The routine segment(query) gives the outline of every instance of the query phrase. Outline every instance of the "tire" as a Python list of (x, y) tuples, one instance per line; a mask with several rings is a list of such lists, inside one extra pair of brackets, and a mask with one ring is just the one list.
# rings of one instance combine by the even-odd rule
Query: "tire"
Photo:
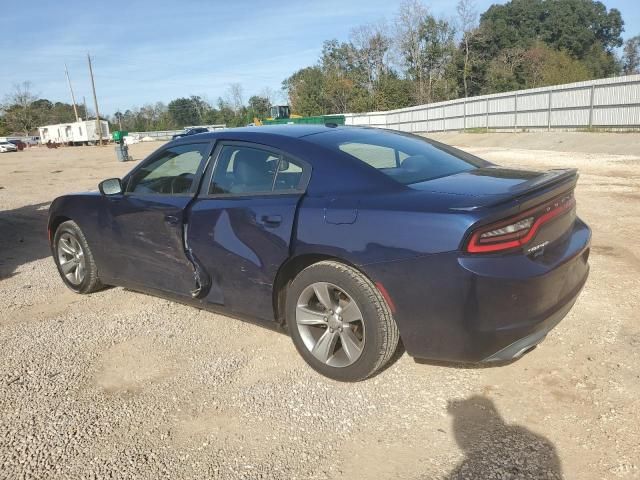
[(312, 368), (324, 376), (341, 381), (355, 382), (368, 378), (385, 366), (393, 356), (399, 344), (399, 333), (387, 303), (372, 282), (358, 270), (336, 261), (322, 261), (306, 268), (300, 272), (289, 286), (286, 298), (286, 320), (292, 340), (299, 353)]
[(52, 248), (54, 259), (60, 275), (66, 286), (76, 293), (85, 294), (96, 292), (104, 287), (99, 278), (97, 269), (92, 252), (83, 233), (77, 224), (72, 221), (66, 221), (59, 225), (54, 235)]

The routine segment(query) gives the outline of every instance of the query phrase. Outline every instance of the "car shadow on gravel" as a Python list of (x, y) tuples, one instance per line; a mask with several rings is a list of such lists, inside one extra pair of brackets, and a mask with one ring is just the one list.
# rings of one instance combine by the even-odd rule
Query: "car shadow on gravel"
[(563, 479), (560, 461), (554, 445), (546, 438), (532, 432), (523, 426), (505, 423), (492, 400), (482, 396), (478, 395), (460, 401), (449, 401), (448, 412), (453, 418), (453, 429), (456, 442), (466, 456), (446, 478), (452, 480), (472, 478), (510, 478)]
[(0, 211), (0, 280), (12, 277), (21, 265), (50, 256), (47, 235), (47, 227), (48, 203), (40, 203), (9, 210)]

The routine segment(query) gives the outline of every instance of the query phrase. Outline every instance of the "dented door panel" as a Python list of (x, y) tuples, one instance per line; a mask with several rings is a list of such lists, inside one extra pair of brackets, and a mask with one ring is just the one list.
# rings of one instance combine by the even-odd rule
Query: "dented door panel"
[(277, 271), (288, 257), (296, 210), (300, 194), (234, 198), (197, 198), (190, 210), (187, 243), (210, 277), (211, 285), (205, 301), (219, 304), (238, 314), (254, 316), (264, 320), (273, 320), (272, 289)]
[(188, 295), (194, 287), (193, 268), (185, 253), (183, 241), (183, 231), (184, 209), (192, 199), (187, 196), (175, 197), (163, 195), (147, 195), (138, 197), (130, 195), (105, 199), (109, 204), (104, 212), (107, 218), (104, 219), (110, 228), (103, 230), (107, 236), (110, 261), (116, 266), (112, 269), (119, 277), (134, 283), (146, 284), (151, 288), (163, 290), (182, 295)]

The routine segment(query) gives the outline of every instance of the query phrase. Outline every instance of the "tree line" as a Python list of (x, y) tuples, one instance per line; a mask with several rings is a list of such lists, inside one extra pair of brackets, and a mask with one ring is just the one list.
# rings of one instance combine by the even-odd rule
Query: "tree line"
[(293, 111), (304, 115), (385, 110), (479, 95), (553, 85), (640, 72), (640, 35), (626, 41), (620, 58), (615, 51), (622, 46), (623, 19), (617, 9), (607, 9), (602, 2), (589, 0), (514, 0), (502, 5), (493, 5), (479, 16), (473, 0), (458, 0), (455, 19), (438, 18), (417, 0), (403, 2), (392, 21), (354, 28), (348, 41), (326, 40), (317, 64), (299, 70), (283, 82), (283, 87), (288, 94)]
[[(292, 113), (305, 116), (335, 113), (387, 110), (465, 97), (559, 84), (640, 72), (640, 34), (623, 42), (624, 21), (619, 11), (594, 0), (513, 0), (501, 5), (493, 5), (480, 15), (473, 0), (458, 0), (454, 19), (434, 16), (420, 0), (405, 0), (392, 19), (354, 28), (347, 41), (326, 40), (316, 64), (298, 70), (282, 82), (282, 92), (275, 92), (267, 88), (245, 101), (241, 84), (231, 84), (225, 95), (213, 102), (200, 96), (178, 97), (167, 104), (159, 102), (117, 112), (109, 118), (114, 127), (131, 131), (166, 130), (204, 124), (246, 125), (255, 119), (267, 117), (271, 104), (290, 103)], [(30, 83), (26, 82), (6, 97), (0, 111), (0, 132), (29, 131), (39, 125), (74, 121), (73, 107), (69, 104), (41, 99), (31, 93)]]

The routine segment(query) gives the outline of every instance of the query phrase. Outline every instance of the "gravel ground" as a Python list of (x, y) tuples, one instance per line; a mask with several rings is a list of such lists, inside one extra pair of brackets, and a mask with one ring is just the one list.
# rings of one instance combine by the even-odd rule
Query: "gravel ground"
[[(504, 165), (537, 168), (576, 166), (583, 172), (577, 194), (580, 215), (594, 228), (591, 278), (574, 309), (541, 346), (517, 362), (498, 368), (466, 368), (418, 363), (406, 355), (376, 377), (357, 384), (341, 384), (323, 378), (305, 366), (285, 334), (117, 287), (88, 296), (78, 296), (63, 287), (46, 244), (46, 210), (52, 198), (64, 192), (95, 188), (99, 179), (121, 175), (133, 165), (115, 162), (113, 148), (83, 147), (53, 150), (35, 148), (25, 152), (0, 155), (0, 478), (387, 478), (420, 479), (443, 478), (640, 478), (640, 328), (637, 321), (640, 280), (640, 149), (637, 135), (594, 136), (602, 152), (612, 142), (617, 155), (550, 151), (539, 137), (533, 150), (499, 146), (509, 137), (504, 134), (440, 137)], [(143, 144), (132, 146), (133, 157), (141, 158), (159, 145)], [(621, 152), (621, 139), (631, 146)]]

